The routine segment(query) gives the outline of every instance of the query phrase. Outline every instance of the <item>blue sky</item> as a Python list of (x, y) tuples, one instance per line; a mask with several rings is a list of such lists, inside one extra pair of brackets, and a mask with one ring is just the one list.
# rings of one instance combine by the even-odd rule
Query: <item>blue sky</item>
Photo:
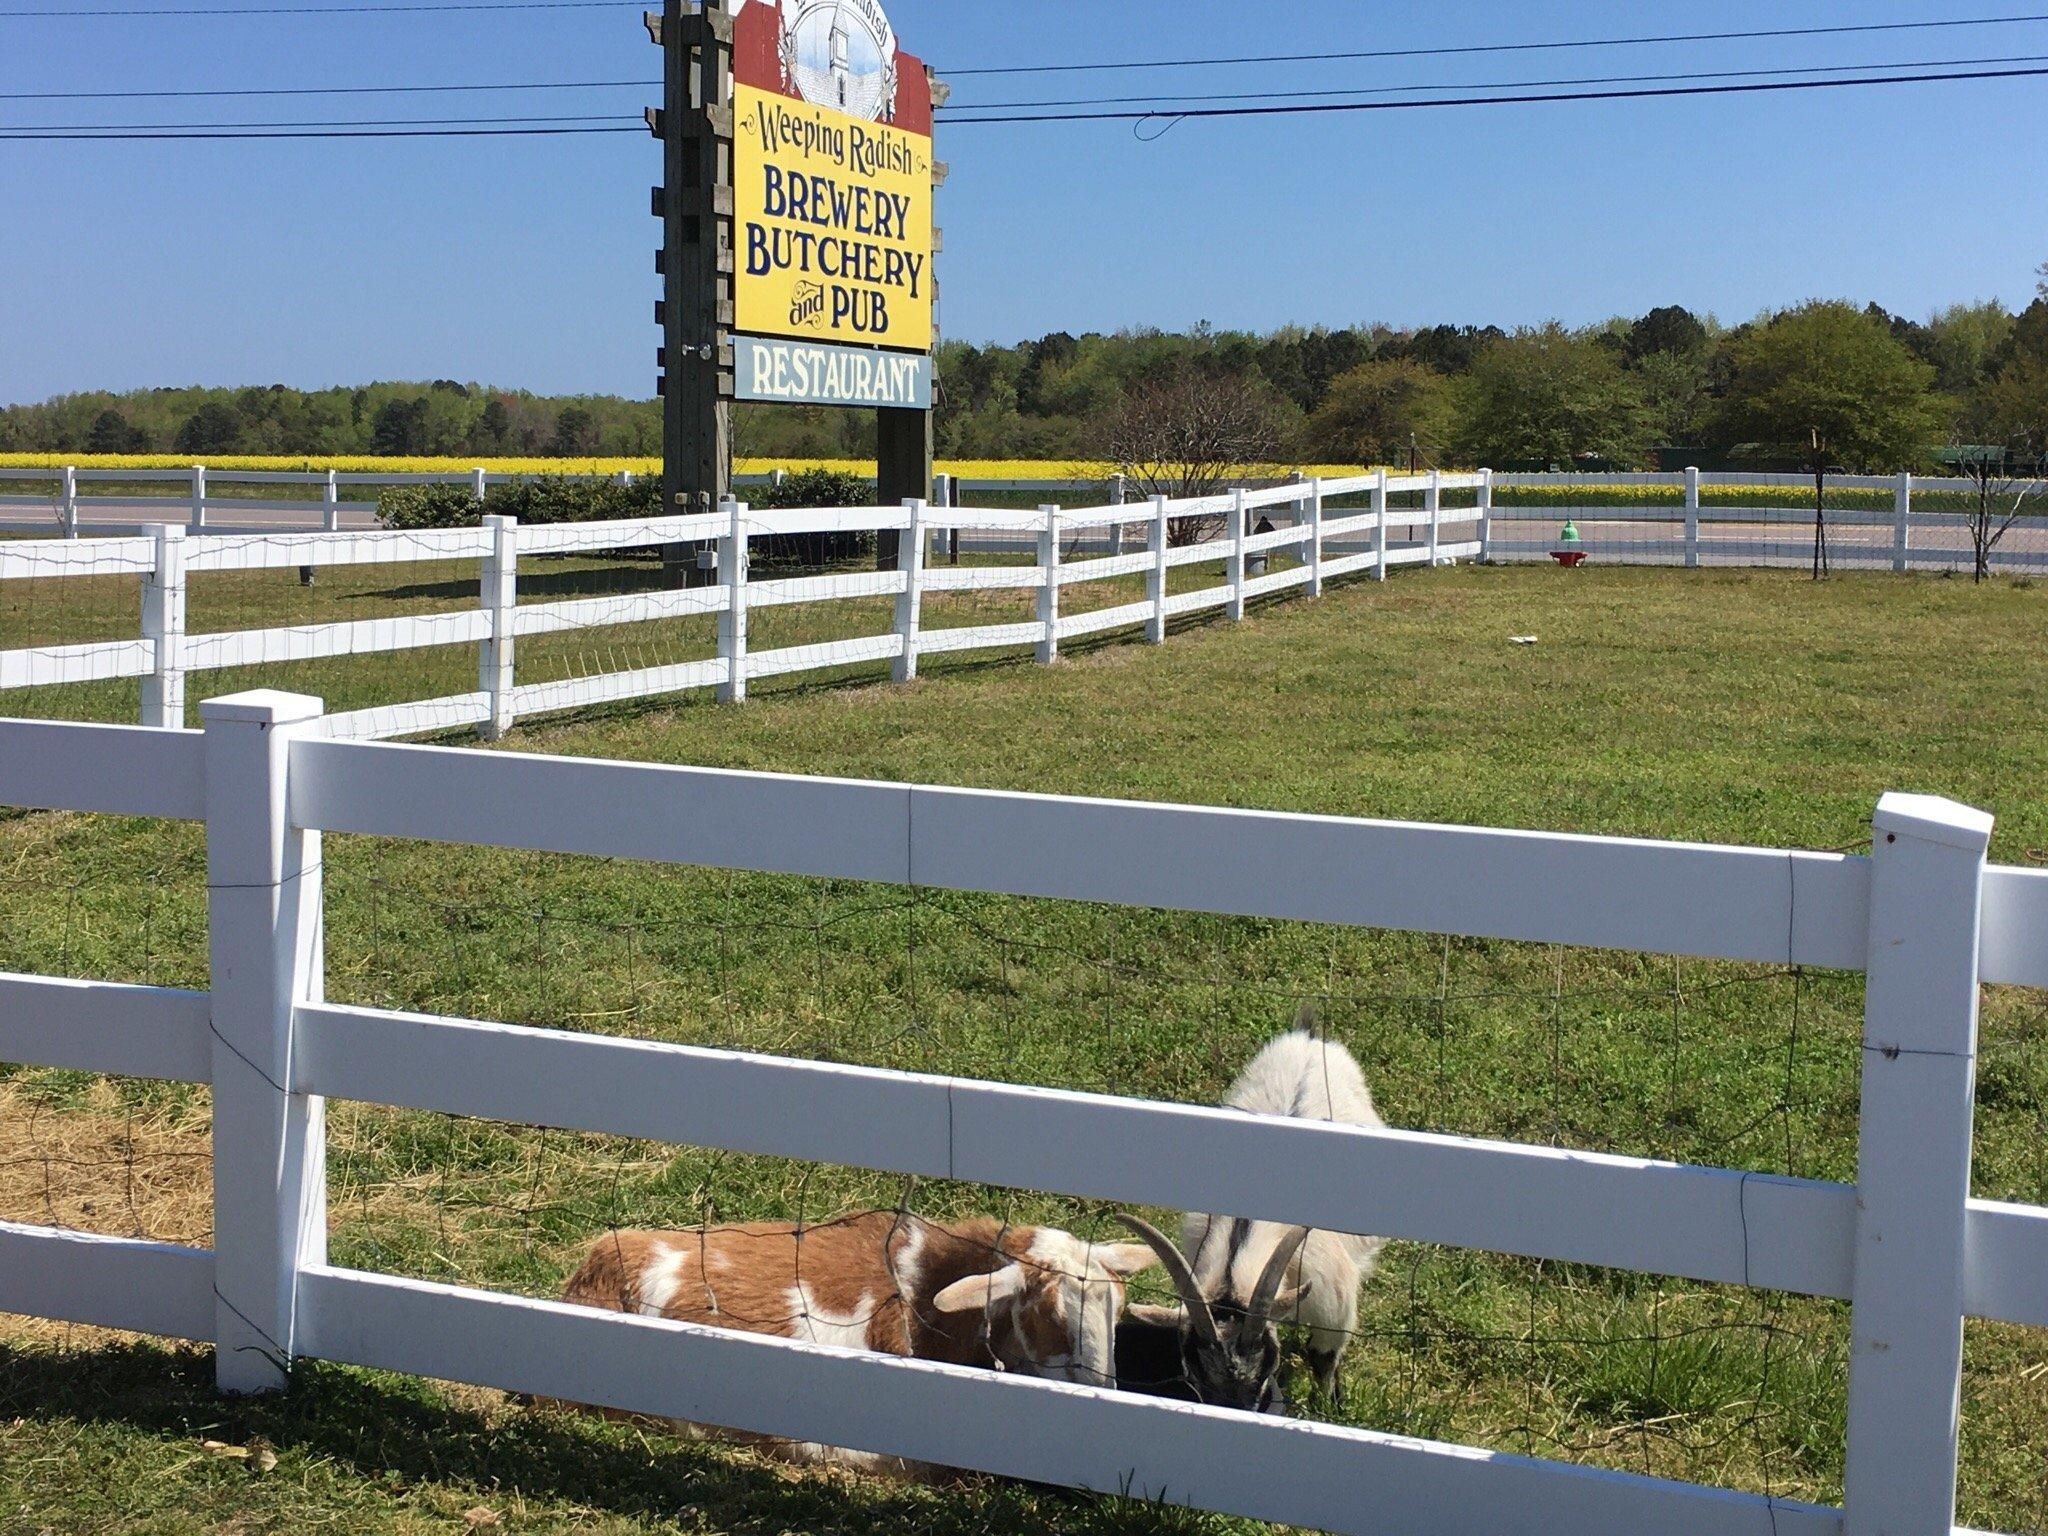
[[(1552, 105), (1182, 124), (1150, 144), (1119, 123), (941, 128), (942, 323), (947, 334), (977, 340), (1132, 326), (1589, 321), (1673, 302), (1733, 319), (1816, 295), (1873, 299), (1915, 317), (1957, 299), (2026, 299), (2048, 243), (2039, 172), (2048, 132), (2048, 79), (1679, 101)], [(651, 138), (0, 145), (0, 401), (83, 388), (455, 377), (549, 391), (651, 392), (654, 222), (644, 212), (660, 159)], [(2030, 13), (2028, 0), (1668, 0), (1631, 4), (1557, 0), (1318, 0), (1254, 7), (1237, 0), (890, 0), (903, 41), (940, 68), (1236, 52), (1304, 52)], [(632, 6), (607, 9), (377, 17), (0, 21), (0, 91), (654, 78), (659, 64)], [(2048, 54), (2048, 23), (1982, 29), (1377, 63), (1213, 69), (1168, 76), (960, 77), (955, 103), (1158, 90), (1294, 89)], [(653, 97), (631, 89), (603, 93), (187, 102), (0, 102), (7, 124), (635, 111)]]

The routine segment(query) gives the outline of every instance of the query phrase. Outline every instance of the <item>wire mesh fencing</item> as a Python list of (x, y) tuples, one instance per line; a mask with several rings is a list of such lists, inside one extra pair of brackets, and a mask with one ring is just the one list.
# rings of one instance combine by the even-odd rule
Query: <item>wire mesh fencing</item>
[[(336, 1002), (1191, 1104), (1217, 1104), (1261, 1046), (1302, 1018), (1356, 1059), (1389, 1125), (1833, 1180), (1854, 1178), (1861, 979), (1830, 973), (711, 871), (329, 838), (327, 995)], [(330, 1255), (345, 1266), (555, 1298), (607, 1245), (644, 1230), (697, 1261), (657, 1303), (678, 1315), (834, 1343), (892, 1348), (930, 1307), (898, 1260), (910, 1240), (1012, 1257), (1045, 1229), (1075, 1240), (1033, 1271), (1058, 1283), (1105, 1284), (1099, 1264), (1131, 1261), (1133, 1233), (1103, 1202), (337, 1102), (328, 1107)], [(1839, 1303), (1395, 1241), (1362, 1286), (1334, 1394), (1316, 1382), (1298, 1300), (1276, 1308), (1287, 1412), (1332, 1421), (1826, 1502), (1839, 1494), (1848, 1312)], [(201, 1244), (210, 1236), (208, 1114), (205, 1090), (16, 1068), (1, 1078), (0, 1218)], [(0, 968), (198, 987), (205, 984), (204, 858), (198, 832), (46, 815), (9, 819), (0, 869)], [(2048, 1531), (2038, 1332), (1973, 1323), (1965, 1392), (1964, 1519), (1990, 1529)], [(1990, 1198), (2048, 1201), (2048, 1008), (2038, 994), (1998, 989), (1987, 998), (1979, 1095), (1977, 1193)], [(720, 1303), (713, 1251), (749, 1270), (780, 1302)], [(7, 1348), (95, 1348), (98, 1335), (6, 1323)], [(830, 1290), (850, 1242), (884, 1280), (851, 1300)], [(1137, 1308), (1186, 1304), (1155, 1265), (1129, 1282)], [(611, 1277), (617, 1302), (583, 1299), (633, 1310), (649, 1305), (643, 1266)], [(1136, 1212), (1176, 1236), (1183, 1212)], [(1183, 1370), (1158, 1390), (1200, 1391)], [(988, 1349), (1005, 1337), (982, 1305)]]

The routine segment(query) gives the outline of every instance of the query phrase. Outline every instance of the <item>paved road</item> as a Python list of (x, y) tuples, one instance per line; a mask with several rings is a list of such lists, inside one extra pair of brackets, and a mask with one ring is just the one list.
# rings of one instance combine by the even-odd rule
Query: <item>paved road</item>
[[(1813, 535), (1811, 518), (1765, 522), (1718, 522), (1703, 517), (1700, 528), (1702, 562), (1799, 568), (1810, 564)], [(1684, 531), (1682, 523), (1578, 520), (1577, 529), (1596, 559), (1630, 563), (1629, 545), (1641, 546), (1643, 563), (1668, 563), (1672, 546), (1683, 547)], [(1893, 553), (1893, 528), (1887, 523), (1830, 524), (1828, 547), (1837, 567), (1890, 569)], [(1993, 551), (1996, 567), (2048, 573), (2048, 518), (2027, 518), (2007, 532)], [(1967, 526), (1959, 520), (1927, 526), (1916, 524), (1911, 531), (1911, 551), (1923, 557), (1947, 556), (1967, 570), (1973, 545)], [(1517, 519), (1496, 523), (1496, 545), (1521, 557), (1546, 558), (1562, 523), (1560, 519)]]
[[(208, 506), (208, 528), (228, 532), (316, 532), (324, 530), (322, 510), (316, 502), (302, 511), (262, 507), (243, 509), (229, 503)], [(127, 502), (113, 498), (95, 498), (79, 502), (79, 522), (83, 531), (109, 531), (159, 523), (187, 525), (190, 518), (173, 509), (144, 502)], [(54, 507), (47, 516), (39, 516), (33, 509), (15, 508), (0, 510), (0, 530), (16, 533), (63, 536), (62, 520)], [(339, 520), (344, 531), (368, 531), (380, 526), (374, 513), (344, 507)]]

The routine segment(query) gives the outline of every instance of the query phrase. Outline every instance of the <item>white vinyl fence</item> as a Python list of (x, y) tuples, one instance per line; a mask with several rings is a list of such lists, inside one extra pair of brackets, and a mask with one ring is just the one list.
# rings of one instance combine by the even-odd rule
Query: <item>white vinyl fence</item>
[[(1813, 479), (1794, 474), (1688, 472), (1662, 474), (1499, 473), (1494, 478), (1499, 489), (1570, 487), (1585, 493), (1571, 504), (1496, 508), (1487, 558), (1494, 561), (1547, 561), (1564, 546), (1558, 535), (1567, 518), (1577, 524), (1579, 550), (1596, 562), (1686, 566), (1804, 567), (1811, 562), (1814, 536)], [(1884, 510), (1829, 507), (1827, 521), (1831, 565), (1836, 569), (1969, 573), (1976, 563), (1969, 516), (1956, 508), (1977, 490), (1972, 480), (1900, 475), (1887, 477), (1838, 475), (1827, 478), (1828, 493), (1880, 493), (1890, 501)], [(2036, 486), (1989, 553), (1988, 567), (1996, 574), (2048, 574), (2048, 486)], [(1673, 493), (1674, 505), (1617, 504), (1612, 492), (1649, 488)], [(1770, 502), (1745, 496), (1739, 504), (1713, 504), (1714, 491), (1767, 489), (1784, 493)], [(2011, 493), (1997, 501), (1996, 529), (2017, 498)], [(1916, 504), (1915, 498), (1940, 498), (1940, 510)]]
[[(522, 717), (706, 687), (742, 701), (752, 680), (887, 659), (897, 679), (914, 678), (923, 655), (1031, 646), (1049, 663), (1067, 641), (1123, 629), (1163, 644), (1171, 618), (1215, 610), (1240, 620), (1249, 601), (1299, 589), (1318, 597), (1329, 579), (1478, 557), (1484, 549), (1488, 475), (1393, 477), (1382, 472), (1339, 482), (1303, 481), (1200, 498), (1024, 512), (911, 503), (898, 507), (757, 512), (734, 500), (710, 515), (527, 527), (496, 516), (477, 529), (191, 535), (188, 527), (157, 525), (148, 536), (0, 542), (0, 581), (135, 574), (143, 581), (138, 638), (0, 650), (0, 690), (140, 677), (142, 725), (184, 725), (188, 677), (210, 670), (458, 645), (478, 648), (478, 688), (442, 698), (401, 700), (333, 719), (336, 733), (376, 739), (475, 725), (494, 738)], [(431, 561), (480, 561), (479, 606), (452, 613), (204, 634), (186, 632), (188, 582), (203, 573)], [(717, 651), (697, 661), (522, 685), (517, 674), (518, 640), (527, 637), (673, 620), (693, 615), (717, 616)], [(716, 582), (658, 592), (521, 604), (518, 591), (523, 560), (695, 543), (717, 545)], [(872, 531), (899, 533), (897, 569), (757, 580), (746, 557), (753, 539)], [(750, 649), (748, 615), (757, 608), (893, 597), (893, 624), (887, 633), (773, 650)], [(926, 595), (1001, 591), (1036, 594), (1030, 621), (944, 628), (924, 624)], [(1144, 599), (1088, 612), (1063, 611), (1062, 595), (1093, 581), (1143, 577)], [(984, 555), (1028, 548), (1032, 563), (947, 565), (930, 554), (962, 528), (992, 541)], [(1218, 584), (1171, 592), (1172, 570), (1221, 562)], [(1174, 531), (1193, 525), (1214, 537), (1176, 545)], [(1445, 507), (1445, 492), (1471, 493), (1476, 506)], [(1325, 512), (1327, 502), (1365, 497), (1365, 507)], [(1420, 508), (1392, 507), (1391, 497), (1418, 496)], [(1078, 558), (1090, 546), (1115, 551), (1102, 558)], [(1299, 563), (1270, 569), (1281, 554)]]
[[(214, 1250), (0, 1224), (0, 1310), (213, 1343), (224, 1390), (281, 1390), (295, 1357), (336, 1361), (1345, 1532), (1504, 1536), (1948, 1536), (1953, 1518), (1963, 1320), (1971, 1316), (2048, 1327), (2048, 1210), (1969, 1199), (1979, 983), (2048, 984), (2048, 873), (1986, 867), (1990, 817), (1950, 802), (1891, 794), (1877, 807), (1869, 856), (1689, 845), (723, 772), (336, 740), (315, 699), (258, 692), (207, 702), (202, 732), (0, 721), (0, 803), (205, 823), (212, 991), (0, 974), (0, 1060), (212, 1085)], [(324, 999), (321, 836), (333, 832), (1865, 972), (1859, 1170), (1854, 1186), (1442, 1135), (1339, 1125), (332, 1005)], [(680, 1143), (1098, 1199), (1209, 1211), (1850, 1301), (1846, 1508), (1838, 1509), (1333, 1425), (1268, 1417), (734, 1333), (336, 1267), (326, 1254), (324, 1105), (328, 1097), (521, 1124)]]

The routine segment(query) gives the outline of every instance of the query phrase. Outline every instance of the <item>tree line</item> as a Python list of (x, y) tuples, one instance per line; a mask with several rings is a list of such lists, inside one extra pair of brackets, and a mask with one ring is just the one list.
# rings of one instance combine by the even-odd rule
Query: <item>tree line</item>
[[(1233, 438), (1253, 458), (1346, 463), (1488, 464), (1497, 467), (1631, 467), (1665, 461), (1882, 470), (1920, 465), (1933, 455), (1996, 447), (2011, 459), (2048, 452), (2048, 265), (2037, 298), (2018, 313), (1995, 301), (1955, 305), (1920, 321), (1845, 302), (1813, 302), (1732, 327), (1674, 305), (1593, 325), (1288, 328), (1263, 334), (1212, 329), (1049, 335), (1011, 346), (945, 342), (939, 352), (936, 437), (942, 455), (955, 458), (1130, 459), (1138, 417), (1191, 408), (1190, 394), (1227, 393)], [(443, 380), (302, 391), (280, 385), (81, 393), (0, 409), (0, 451), (115, 453), (533, 457), (646, 456), (660, 453), (659, 402), (606, 396), (556, 397)], [(864, 457), (872, 454), (873, 415), (816, 407), (738, 407), (735, 450), (747, 457)]]

